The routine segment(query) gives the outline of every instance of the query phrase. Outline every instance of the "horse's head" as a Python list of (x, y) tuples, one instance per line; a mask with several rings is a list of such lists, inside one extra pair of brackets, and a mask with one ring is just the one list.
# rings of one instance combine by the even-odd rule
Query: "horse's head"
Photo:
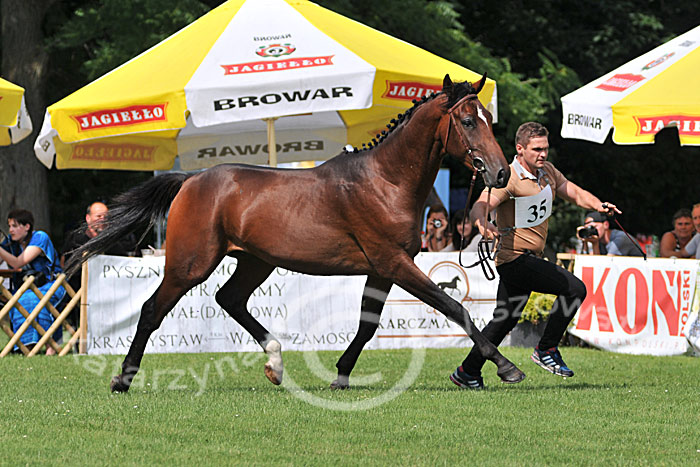
[(486, 82), (486, 73), (480, 81), (472, 85), (468, 83), (452, 83), (449, 74), (445, 76), (443, 83), (443, 92), (447, 97), (448, 112), (443, 118), (439, 126), (439, 133), (445, 152), (463, 161), (468, 167), (477, 169), (482, 175), (487, 186), (499, 188), (506, 185), (510, 176), (510, 168), (497, 141), (494, 136), (492, 126), (492, 115), (478, 100), (477, 95)]

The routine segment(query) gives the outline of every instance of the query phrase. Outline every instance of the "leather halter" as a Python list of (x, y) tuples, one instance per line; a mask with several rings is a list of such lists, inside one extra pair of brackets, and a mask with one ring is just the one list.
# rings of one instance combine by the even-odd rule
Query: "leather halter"
[[(461, 99), (451, 107), (448, 111), (450, 118), (450, 123), (447, 128), (446, 133), (444, 144), (446, 149), (450, 135), (450, 131), (453, 125), (456, 127), (457, 125), (457, 121), (454, 112), (456, 108), (462, 105), (465, 101), (477, 98), (477, 94), (469, 94)], [(458, 137), (463, 146), (466, 150), (466, 154), (471, 157), (471, 164), (473, 168), (473, 157), (472, 155), (473, 151), (468, 142), (464, 138), (461, 132), (457, 131)]]
[[(485, 276), (488, 280), (492, 280), (496, 277), (493, 270), (486, 260), (488, 259), (493, 260), (492, 253), (489, 247), (487, 239), (482, 239), (479, 243), (478, 251), (479, 259), (474, 263), (470, 265), (464, 265), (462, 262), (462, 253), (464, 245), (460, 244), (459, 264), (463, 267), (470, 268), (480, 265)], [(469, 202), (474, 186), (476, 177), (478, 172), (485, 172), (485, 167), (480, 170), (474, 167), (473, 159), (472, 155), (474, 151), (464, 138), (461, 132), (457, 131), (458, 136), (462, 144), (466, 149), (466, 154), (470, 156), (473, 172), (465, 206), (465, 215), (463, 219), (463, 228), (469, 212)], [(444, 143), (445, 149), (447, 146), (452, 126), (457, 126), (457, 121), (454, 112), (456, 108), (463, 104), (465, 101), (477, 98), (477, 94), (469, 94), (461, 99), (451, 107), (448, 111), (450, 118), (450, 123), (446, 131), (446, 137)], [(488, 220), (488, 207), (485, 217)]]

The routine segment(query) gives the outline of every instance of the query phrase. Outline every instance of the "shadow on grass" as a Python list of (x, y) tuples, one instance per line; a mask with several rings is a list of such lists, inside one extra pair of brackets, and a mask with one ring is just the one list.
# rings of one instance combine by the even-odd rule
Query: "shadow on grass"
[[(462, 389), (445, 384), (423, 384), (413, 385), (403, 390), (412, 394), (418, 393), (443, 394), (458, 393), (481, 394), (534, 393), (548, 391), (581, 391), (619, 389), (624, 389), (629, 387), (628, 383), (620, 382), (601, 383), (583, 382), (558, 382), (530, 384), (526, 381), (515, 385), (500, 383), (487, 385), (484, 391), (475, 391)], [(285, 393), (294, 394), (295, 391), (291, 391), (281, 386), (275, 386), (266, 381), (257, 386), (232, 384), (228, 385), (218, 385), (206, 388), (203, 393), (198, 394), (198, 388), (172, 389), (134, 388), (127, 393), (114, 393), (116, 397), (145, 396), (160, 397), (164, 394), (174, 392), (193, 396), (198, 395), (245, 394), (284, 395)], [(312, 394), (322, 394), (326, 395), (337, 394), (341, 398), (351, 394), (378, 395), (394, 389), (383, 385), (352, 385), (345, 390), (331, 389), (330, 382), (326, 384), (307, 384), (299, 385), (297, 389)], [(105, 393), (110, 394), (108, 386), (105, 386)]]

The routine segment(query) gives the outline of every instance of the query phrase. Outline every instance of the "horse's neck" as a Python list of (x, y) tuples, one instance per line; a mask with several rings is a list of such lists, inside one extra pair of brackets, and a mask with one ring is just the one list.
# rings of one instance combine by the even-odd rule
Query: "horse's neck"
[(420, 197), (420, 204), (426, 200), (439, 169), (443, 151), (441, 141), (435, 138), (440, 119), (444, 115), (444, 111), (434, 108), (440, 104), (438, 97), (415, 108), (413, 114), (407, 122), (396, 129), (381, 144), (377, 146), (373, 154), (382, 173), (383, 177), (395, 185), (414, 193)]

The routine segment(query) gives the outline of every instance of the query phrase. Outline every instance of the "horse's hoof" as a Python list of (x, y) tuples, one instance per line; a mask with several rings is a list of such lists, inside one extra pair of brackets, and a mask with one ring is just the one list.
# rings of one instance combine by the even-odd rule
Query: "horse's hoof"
[(337, 379), (335, 380), (330, 384), (330, 388), (336, 390), (342, 390), (347, 389), (350, 387), (349, 382), (349, 376), (347, 376), (339, 375)]
[(116, 375), (111, 379), (110, 386), (111, 392), (116, 393), (125, 393), (129, 391), (130, 386), (124, 383), (120, 375)]
[(283, 369), (275, 370), (269, 362), (265, 364), (264, 369), (265, 375), (273, 384), (278, 385), (282, 384), (283, 374)]
[(265, 375), (273, 384), (278, 385), (282, 384), (283, 374), (283, 364), (280, 344), (277, 340), (271, 339), (263, 346), (265, 353), (270, 357), (264, 368)]
[(508, 361), (508, 364), (501, 368), (497, 371), (497, 375), (501, 378), (502, 382), (512, 384), (518, 383), (524, 380), (526, 376), (524, 372), (519, 369), (512, 363)]

